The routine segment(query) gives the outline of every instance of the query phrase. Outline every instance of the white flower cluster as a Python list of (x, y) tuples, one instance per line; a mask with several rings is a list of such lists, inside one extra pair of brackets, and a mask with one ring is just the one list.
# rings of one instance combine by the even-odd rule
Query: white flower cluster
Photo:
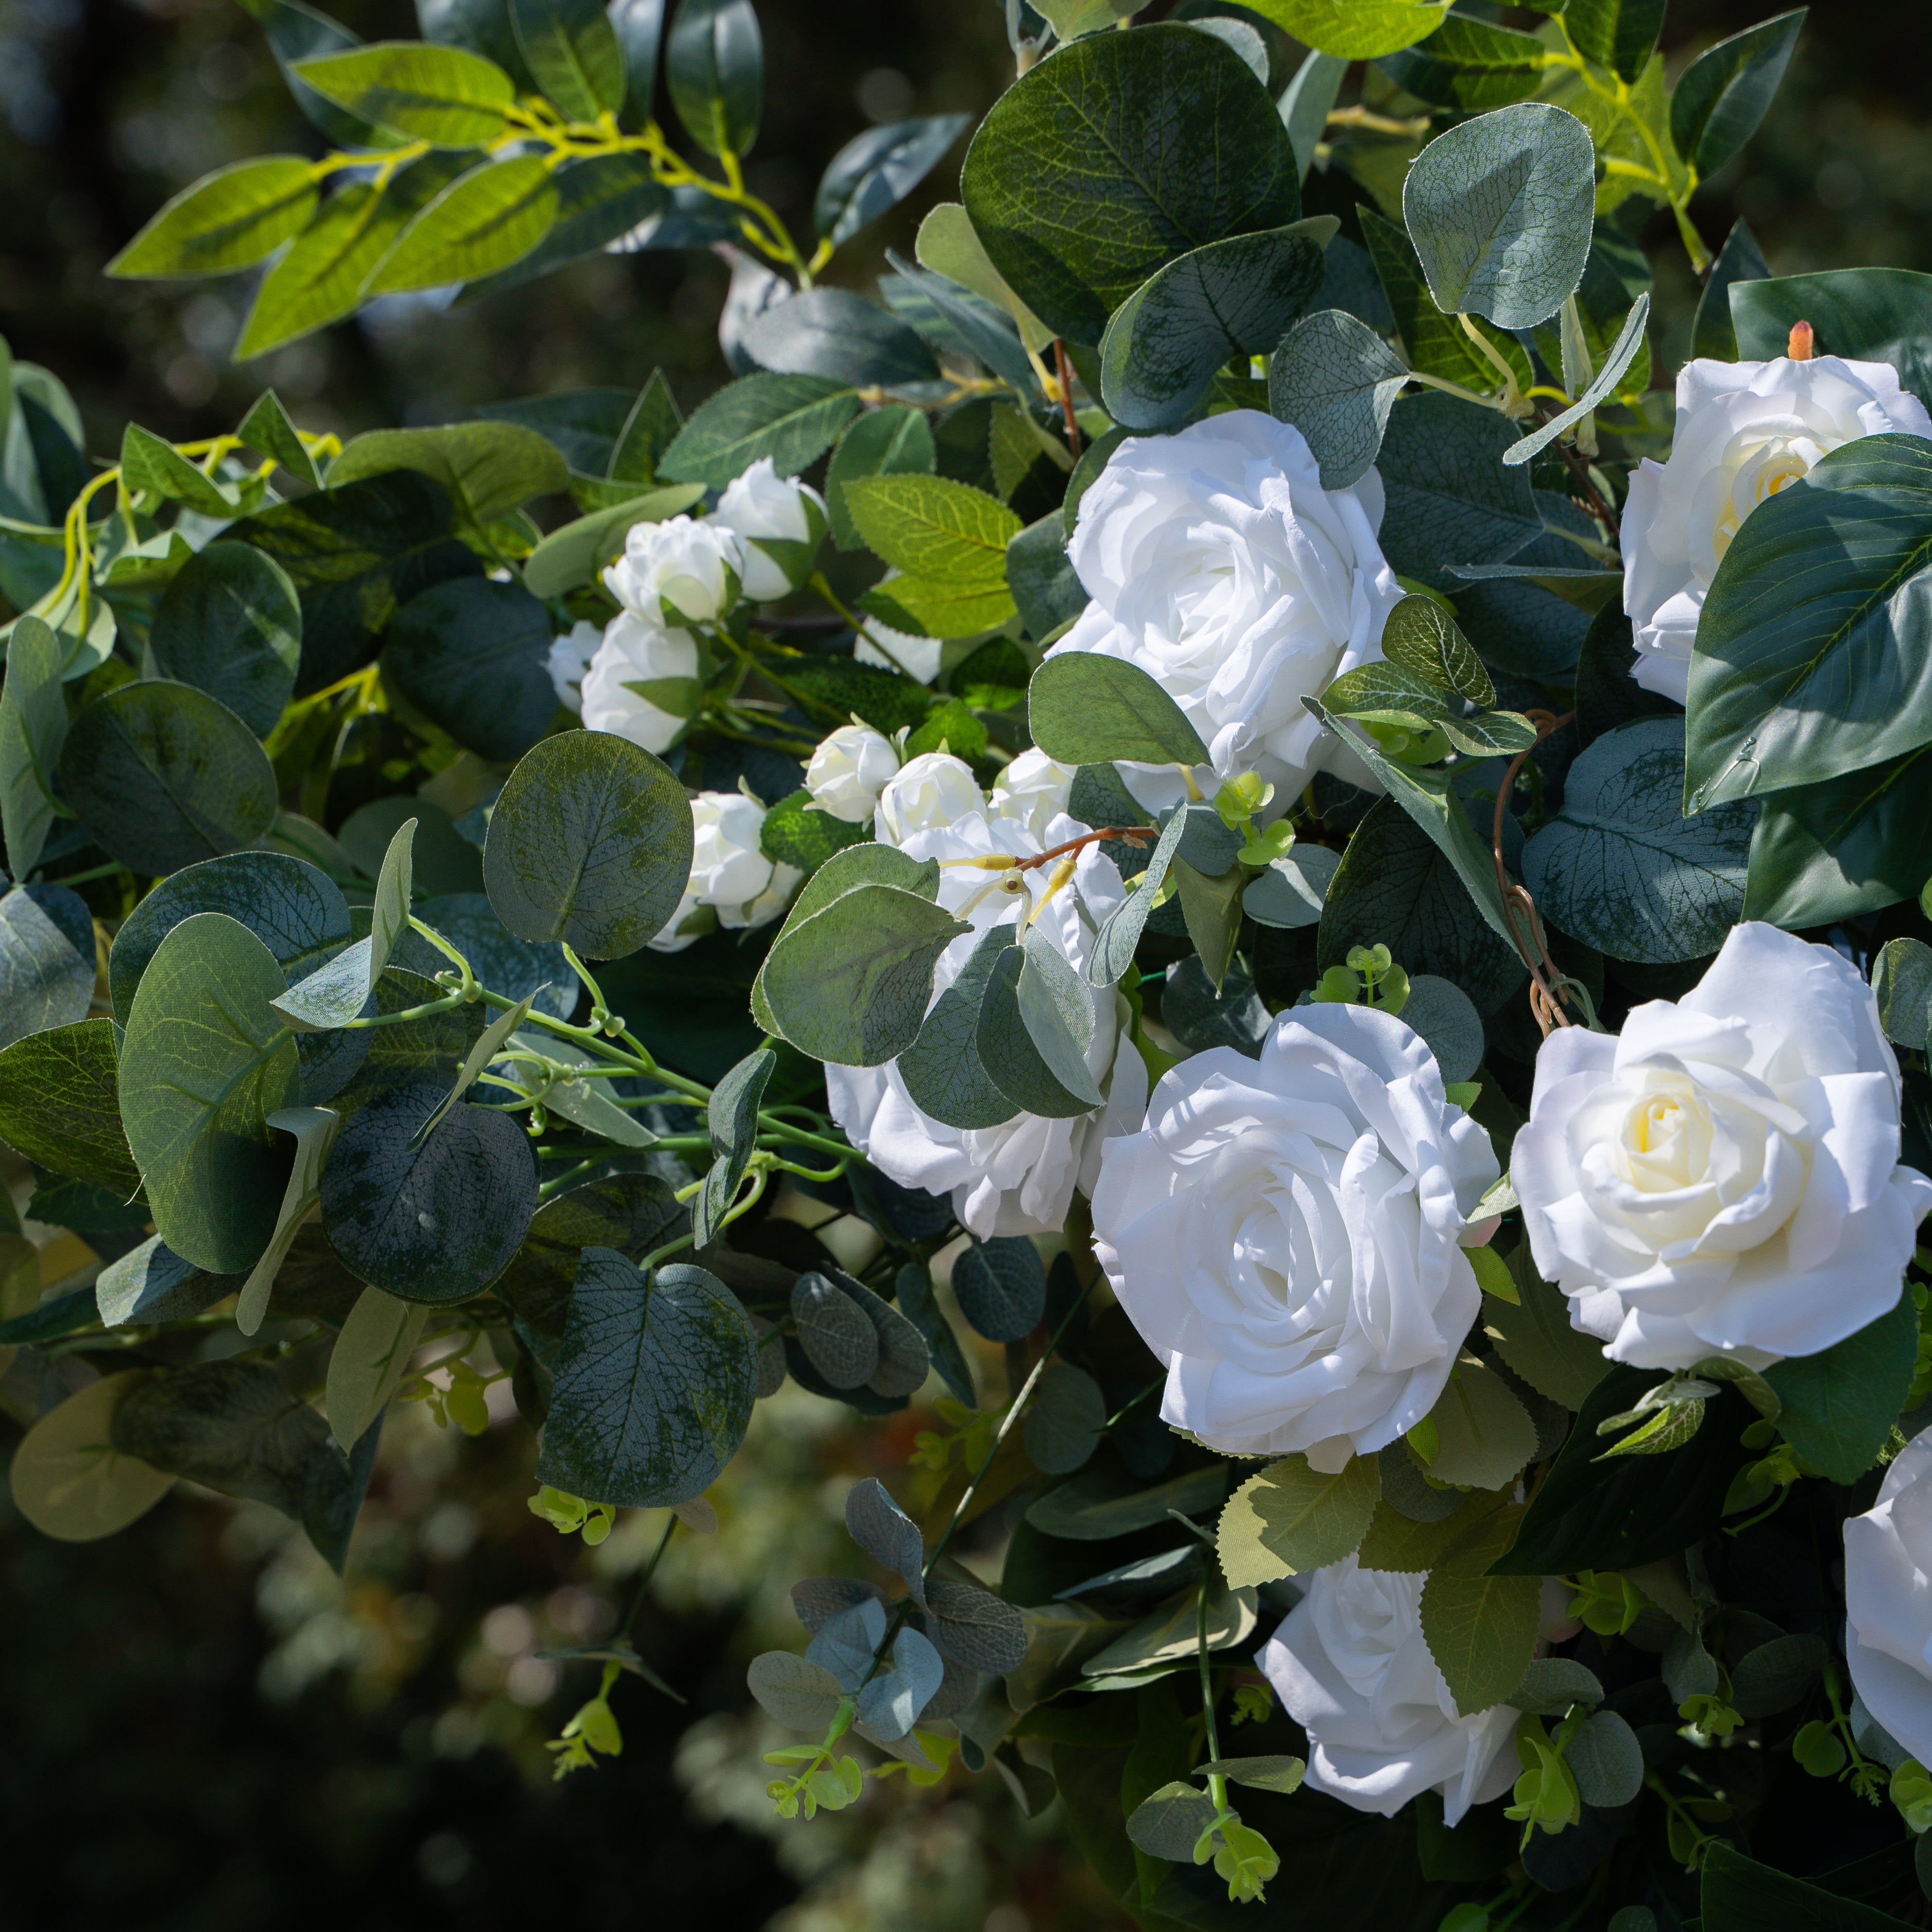
[(692, 871), (682, 898), (664, 928), (647, 944), (652, 950), (666, 952), (680, 951), (712, 930), (760, 928), (782, 916), (802, 876), (797, 868), (769, 857), (761, 849), (760, 836), (767, 810), (758, 800), (744, 794), (700, 791), (690, 800), (694, 835)]

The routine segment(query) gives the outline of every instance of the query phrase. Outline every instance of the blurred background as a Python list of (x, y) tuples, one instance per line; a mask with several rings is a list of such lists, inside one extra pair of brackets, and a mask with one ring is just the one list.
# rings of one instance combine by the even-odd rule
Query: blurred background
[[(177, 1495), (117, 1539), (78, 1547), (41, 1539), (0, 1509), (0, 1910), (12, 1926), (236, 1932), (263, 1927), (506, 1928), (555, 1917), (597, 1929), (644, 1924), (723, 1932), (1072, 1932), (1126, 1926), (1048, 1813), (1028, 1822), (994, 1776), (918, 1792), (895, 1780), (840, 1816), (784, 1825), (770, 1815), (760, 1753), (780, 1742), (744, 1692), (748, 1658), (800, 1637), (784, 1592), (796, 1578), (854, 1567), (840, 1514), (850, 1483), (872, 1473), (902, 1487), (921, 1410), (873, 1425), (792, 1388), (759, 1408), (751, 1439), (717, 1490), (718, 1534), (673, 1537), (638, 1627), (640, 1649), (684, 1704), (626, 1678), (614, 1696), (626, 1748), (599, 1768), (553, 1784), (544, 1742), (596, 1688), (596, 1666), (547, 1662), (538, 1653), (593, 1642), (614, 1628), (665, 1519), (634, 1514), (594, 1551), (527, 1514), (530, 1435), (508, 1421), (471, 1440), (413, 1408), (395, 1415), (344, 1582), (331, 1576), (294, 1526), (267, 1510)], [(510, 293), (445, 314), (418, 299), (393, 302), (240, 369), (230, 363), (247, 285), (109, 283), (100, 267), (166, 198), (210, 168), (268, 151), (315, 152), (251, 19), (234, 0), (0, 0), (0, 328), (17, 356), (49, 364), (75, 393), (96, 451), (115, 448), (129, 418), (177, 439), (226, 430), (267, 384), (314, 430), (452, 420), (484, 401), (600, 383), (637, 388), (660, 365), (686, 408), (727, 376), (715, 329), (728, 271), (693, 253), (599, 258)], [(1932, 269), (1932, 11), (1829, 4), (1814, 10), (1780, 97), (1758, 136), (1694, 205), (1712, 246), (1744, 214), (1779, 273), (1864, 263)], [(824, 164), (868, 124), (990, 104), (1012, 73), (998, 0), (758, 0), (771, 83), (750, 184), (800, 230)], [(862, 287), (956, 182), (958, 150), (909, 201), (842, 254), (833, 278)], [(1672, 0), (1664, 44), (1672, 65), (1772, 10), (1767, 0)], [(1647, 236), (1660, 259), (1660, 376), (1675, 368), (1694, 292), (1664, 220)], [(409, 0), (345, 0), (332, 10), (366, 39), (414, 35)], [(1344, 208), (1358, 196), (1339, 176), (1310, 188), (1314, 206)]]

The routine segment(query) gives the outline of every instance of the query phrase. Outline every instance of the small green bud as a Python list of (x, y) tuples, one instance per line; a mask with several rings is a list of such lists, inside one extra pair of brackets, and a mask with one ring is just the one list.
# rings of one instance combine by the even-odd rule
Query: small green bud
[(1228, 1883), (1230, 1901), (1243, 1904), (1264, 1898), (1264, 1884), (1277, 1875), (1280, 1860), (1266, 1838), (1230, 1814), (1220, 1830), (1220, 1845), (1214, 1856), (1215, 1872)]
[(1909, 1828), (1916, 1835), (1932, 1828), (1932, 1773), (1916, 1760), (1906, 1759), (1891, 1774), (1890, 1796)]

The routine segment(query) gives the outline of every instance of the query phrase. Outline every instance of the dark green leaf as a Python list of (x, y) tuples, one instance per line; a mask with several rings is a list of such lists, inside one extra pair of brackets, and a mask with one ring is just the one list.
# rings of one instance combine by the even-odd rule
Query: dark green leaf
[(878, 1334), (856, 1301), (824, 1274), (810, 1270), (797, 1276), (790, 1294), (790, 1310), (796, 1325), (797, 1344), (812, 1366), (831, 1388), (841, 1392), (864, 1386), (877, 1371), (879, 1354)]
[(930, 351), (914, 331), (888, 310), (846, 290), (814, 287), (771, 305), (746, 325), (741, 341), (746, 352), (764, 369), (784, 374), (820, 376), (855, 387), (898, 387), (938, 380), (940, 370)]
[(242, 1287), (243, 1276), (209, 1274), (181, 1258), (156, 1235), (104, 1268), (96, 1281), (95, 1294), (100, 1318), (104, 1327), (178, 1321), (199, 1314)]
[(484, 878), (493, 908), (514, 935), (532, 941), (562, 940), (588, 958), (614, 958), (634, 951), (662, 930), (678, 903), (690, 872), (693, 836), (688, 804), (677, 779), (652, 755), (607, 733), (570, 732), (542, 742), (524, 757), (507, 782), (493, 812), (484, 856)]
[(1070, 766), (1118, 760), (1194, 765), (1209, 762), (1208, 749), (1178, 706), (1148, 673), (1124, 661), (1086, 652), (1065, 651), (1048, 659), (1034, 674), (1028, 690), (1028, 722), (1034, 741), (1051, 757)]
[[(1070, 1090), (1037, 1042), (1021, 998), (1028, 955), (1016, 946), (994, 956), (979, 1011), (974, 1043), (980, 1064), (999, 1088), (1024, 1112), (1049, 1118), (1072, 1118), (1088, 1112), (1095, 1103), (1090, 1075), (1081, 1084), (1085, 1090)], [(1059, 1057), (1062, 1066), (1072, 1058), (1070, 1053)], [(1079, 1062), (1079, 1072), (1085, 1073), (1084, 1059)]]
[(267, 736), (293, 692), (302, 649), (302, 616), (296, 588), (285, 571), (265, 552), (245, 543), (224, 540), (210, 544), (184, 564), (164, 592), (153, 620), (150, 640), (157, 668), (166, 677), (196, 686), (223, 703), (259, 737)]
[(142, 1181), (123, 1130), (120, 1116), (114, 1028), (106, 1019), (96, 1018), (32, 1034), (0, 1052), (0, 1136), (17, 1151), (44, 1166), (130, 1198), (140, 1189)]
[(715, 1088), (707, 1107), (707, 1123), (716, 1160), (692, 1207), (694, 1246), (702, 1248), (710, 1243), (735, 1197), (758, 1138), (759, 1108), (778, 1058), (773, 1049), (763, 1047), (730, 1070)]
[(1228, 1464), (1220, 1460), (1148, 1486), (1134, 1480), (1110, 1460), (1090, 1466), (1040, 1496), (1026, 1511), (1025, 1522), (1047, 1536), (1080, 1541), (1107, 1540), (1166, 1522), (1170, 1510), (1198, 1517), (1217, 1509), (1227, 1491)]
[(1498, 412), (1440, 392), (1431, 392), (1401, 398), (1391, 410), (1377, 466), (1386, 487), (1388, 506), (1382, 530), (1384, 554), (1398, 573), (1454, 592), (1460, 586), (1448, 572), (1450, 565), (1503, 562), (1544, 532), (1526, 468), (1504, 468), (1500, 458), (1516, 434), (1509, 420)]
[(1583, 1803), (1600, 1808), (1611, 1808), (1633, 1802), (1642, 1790), (1645, 1764), (1642, 1747), (1627, 1720), (1613, 1711), (1600, 1711), (1586, 1719), (1564, 1748), (1564, 1756), (1576, 1780)]
[(664, 453), (658, 470), (662, 477), (722, 488), (760, 458), (770, 456), (780, 475), (797, 475), (830, 447), (860, 408), (851, 386), (827, 376), (784, 374), (766, 371), (746, 376), (719, 391), (700, 405)]
[(0, 1047), (53, 1028), (65, 1028), (86, 1018), (95, 980), (95, 940), (92, 916), (84, 900), (64, 886), (38, 885), (16, 888), (0, 896)]
[(963, 197), (988, 256), (1022, 301), (1056, 332), (1082, 344), (1098, 343), (1112, 310), (1176, 255), (1228, 236), (1281, 227), (1300, 217), (1299, 176), (1294, 152), (1274, 104), (1238, 52), (1223, 42), (1178, 22), (1081, 39), (1034, 68), (1001, 97), (976, 132), (962, 169)]
[(1670, 135), (1676, 151), (1703, 177), (1712, 175), (1738, 152), (1755, 130), (1780, 83), (1808, 10), (1803, 8), (1760, 22), (1707, 49), (1679, 77), (1670, 97)]
[[(1358, 207), (1358, 214), (1376, 278), (1408, 364), (1415, 370), (1456, 382), (1480, 394), (1492, 393), (1498, 388), (1496, 370), (1454, 318), (1444, 315), (1432, 300), (1415, 248), (1402, 229), (1367, 207)], [(1516, 374), (1520, 387), (1534, 381), (1528, 356), (1514, 336), (1475, 325)], [(1372, 316), (1360, 316), (1372, 328), (1386, 329), (1390, 322)]]
[(1486, 1298), (1481, 1310), (1484, 1330), (1505, 1366), (1540, 1394), (1568, 1408), (1578, 1409), (1610, 1366), (1599, 1341), (1573, 1327), (1567, 1297), (1538, 1276), (1526, 1240), (1509, 1258), (1509, 1267), (1519, 1299), (1514, 1304), (1494, 1296)]
[(1099, 1384), (1083, 1370), (1064, 1362), (1049, 1366), (1040, 1378), (1026, 1419), (1024, 1441), (1029, 1460), (1046, 1474), (1066, 1474), (1086, 1465), (1102, 1438), (1109, 1410)]
[(1903, 388), (1922, 398), (1932, 392), (1932, 332), (1926, 322), (1928, 299), (1932, 298), (1932, 275), (1904, 269), (1872, 268), (1763, 279), (1740, 278), (1732, 284), (1730, 305), (1739, 357), (1763, 360), (1785, 355), (1791, 326), (1799, 320), (1809, 321), (1815, 331), (1816, 352), (1892, 364)]
[(620, 121), (628, 128), (640, 130), (653, 119), (653, 103), (667, 0), (613, 0), (608, 13), (623, 56), (627, 80), (626, 92)]
[(1889, 1913), (1844, 1898), (1754, 1860), (1723, 1839), (1714, 1839), (1706, 1850), (1702, 1869), (1700, 1909), (1704, 1932), (1885, 1932), (1899, 1922)]
[(1383, 57), (1378, 64), (1399, 86), (1425, 101), (1468, 112), (1501, 107), (1534, 94), (1541, 84), (1546, 67), (1546, 50), (1534, 36), (1498, 26), (1473, 15), (1453, 11), (1424, 41)]
[(164, 1472), (240, 1498), (264, 1502), (291, 1516), (300, 1516), (305, 1472), (313, 1457), (329, 1442), (326, 1422), (270, 1367), (257, 1363), (220, 1361), (180, 1369), (139, 1388), (122, 1404), (113, 1420), (114, 1447)]
[(716, 1278), (697, 1267), (674, 1264), (643, 1278), (633, 1263), (608, 1248), (587, 1248), (574, 1289), (536, 1469), (537, 1479), (588, 1499), (634, 1507), (666, 1507), (702, 1493), (730, 1460), (749, 1423), (756, 1377), (756, 1346), (745, 1310)]
[(950, 278), (908, 262), (892, 250), (886, 256), (898, 273), (880, 286), (896, 311), (928, 340), (956, 353), (976, 358), (1025, 399), (1039, 394), (1039, 386), (1016, 323), (1007, 313), (994, 302)]
[(767, 812), (760, 829), (760, 848), (770, 858), (790, 865), (808, 877), (838, 850), (870, 837), (869, 824), (848, 823), (814, 806), (810, 792), (801, 790), (778, 802)]
[(16, 879), (25, 880), (32, 874), (56, 818), (52, 787), (70, 725), (62, 680), (65, 652), (62, 638), (38, 617), (23, 616), (14, 626), (7, 650), (5, 678), (0, 684), (0, 833), (5, 838), (7, 861)]
[(970, 1368), (953, 1332), (936, 1303), (928, 1273), (922, 1264), (909, 1264), (900, 1268), (896, 1282), (898, 1306), (926, 1342), (932, 1364), (955, 1397), (970, 1407), (976, 1407), (978, 1400)]
[(1631, 622), (1614, 599), (1598, 614), (1585, 635), (1577, 662), (1576, 692), (1578, 734), (1582, 746), (1587, 747), (1598, 737), (1636, 718), (1652, 716), (1678, 717), (1678, 708), (1662, 695), (1643, 690), (1630, 674), (1638, 658), (1631, 642)]
[(73, 723), (61, 760), (62, 789), (80, 820), (107, 850), (137, 872), (158, 874), (251, 844), (268, 830), (279, 808), (274, 772), (259, 742), (242, 720), (217, 700), (191, 686), (158, 680), (139, 680), (120, 686), (88, 706)]
[(489, 524), (534, 497), (562, 490), (568, 479), (562, 453), (538, 430), (516, 422), (492, 421), (416, 429), (374, 430), (353, 439), (329, 466), (331, 491), (374, 476), (407, 470), (433, 478), (478, 526)]
[(546, 663), (554, 628), (545, 606), (518, 584), (465, 578), (433, 586), (400, 608), (390, 627), (383, 658), (384, 674), (401, 696), (464, 748), (492, 763), (511, 764), (543, 736), (558, 707)]
[(932, 431), (922, 411), (902, 405), (889, 405), (860, 415), (841, 438), (828, 465), (825, 492), (832, 532), (842, 550), (858, 549), (862, 542), (844, 501), (844, 487), (851, 482), (881, 475), (932, 472), (936, 456)]
[(1038, 1252), (1030, 1240), (1022, 1237), (1001, 1237), (984, 1241), (976, 1240), (958, 1254), (953, 1264), (952, 1288), (963, 1316), (976, 1331), (989, 1341), (1004, 1343), (1020, 1341), (1037, 1326), (1046, 1310), (1046, 1276)]
[(665, 50), (664, 72), (673, 106), (692, 138), (706, 154), (743, 155), (750, 151), (759, 130), (764, 82), (762, 37), (751, 0), (681, 0)]
[(1728, 362), (1738, 359), (1738, 340), (1732, 316), (1730, 295), (1733, 285), (1770, 278), (1771, 270), (1748, 225), (1741, 217), (1734, 224), (1717, 257), (1699, 300), (1694, 323), (1691, 352), (1695, 357)]
[(560, 1338), (564, 1333), (569, 1300), (583, 1251), (592, 1247), (616, 1250), (634, 1263), (683, 1231), (687, 1216), (668, 1184), (654, 1176), (632, 1172), (590, 1181), (556, 1196), (538, 1208), (518, 1253), (494, 1286), (494, 1291), (539, 1334)]
[(1332, 217), (1313, 222), (1211, 242), (1166, 263), (1122, 303), (1109, 320), (1100, 351), (1102, 392), (1108, 412), (1122, 425), (1142, 432), (1177, 428), (1198, 415), (1216, 374), (1230, 359), (1274, 351), (1289, 323), (1321, 284), (1323, 263), (1322, 243), (1332, 231)]
[(269, 1006), (286, 988), (285, 974), (272, 952), (243, 925), (212, 911), (190, 916), (165, 934), (142, 976), (129, 1013), (118, 1071), (122, 1122), (163, 1239), (183, 1258), (214, 1273), (242, 1273), (253, 1265), (274, 1232), (290, 1156), (286, 1142), (268, 1124), (268, 1115), (297, 1101), (299, 1076), (293, 1037)]
[(914, 1105), (934, 1120), (961, 1130), (983, 1129), (1003, 1124), (1018, 1112), (1018, 1105), (992, 1079), (980, 1054), (977, 1040), (980, 1010), (997, 956), (1014, 943), (1013, 928), (1003, 923), (982, 934), (970, 956), (927, 1014), (916, 1041), (898, 1057), (898, 1069)]
[(508, 11), (515, 39), (539, 88), (569, 120), (595, 122), (606, 110), (614, 111), (625, 104), (630, 83), (623, 51), (601, 0), (508, 0)]
[(1570, 766), (1562, 812), (1527, 842), (1521, 860), (1524, 880), (1546, 919), (1612, 958), (1652, 964), (1700, 958), (1714, 952), (1743, 913), (1746, 869), (1756, 812), (1751, 800), (1718, 807), (1687, 820), (1682, 814), (1684, 725), (1677, 718), (1641, 718), (1593, 740)]
[(394, 138), (342, 110), (303, 82), (293, 70), (295, 62), (362, 44), (359, 38), (301, 0), (241, 0), (244, 9), (262, 28), (278, 65), (300, 112), (332, 141), (347, 145), (383, 147), (394, 145)]
[(1853, 1484), (1872, 1466), (1898, 1417), (1912, 1381), (1918, 1324), (1912, 1296), (1906, 1293), (1888, 1314), (1822, 1353), (1777, 1362), (1762, 1372), (1783, 1406), (1777, 1421), (1779, 1431), (1807, 1463), (1837, 1484)]
[(527, 1136), (518, 1118), (458, 1101), (418, 1143), (419, 1132), (447, 1098), (447, 1089), (424, 1082), (394, 1086), (370, 1100), (346, 1121), (329, 1155), (320, 1190), (322, 1225), (332, 1246), (357, 1277), (402, 1300), (433, 1304), (466, 1300), (500, 1275), (522, 1243), (537, 1205), (536, 1166)]
[(868, 130), (844, 145), (833, 158), (818, 186), (814, 206), (814, 225), (819, 236), (836, 248), (903, 199), (934, 166), (972, 119), (968, 114), (950, 114), (893, 122)]
[(1087, 606), (1090, 596), (1069, 560), (1064, 524), (1058, 512), (1054, 510), (1012, 537), (1006, 547), (1006, 581), (1028, 635), (1040, 641), (1065, 628)]
[[(1564, 24), (1579, 50), (1598, 64), (1610, 69), (1627, 83), (1634, 83), (1654, 50), (1666, 10), (1666, 0), (1571, 0), (1564, 10)], [(1604, 1804), (1605, 1801), (1586, 1796), (1587, 1802)]]
[(424, 475), (402, 470), (273, 506), (230, 526), (225, 536), (253, 544), (283, 567), (296, 584), (302, 601), (302, 653), (296, 695), (308, 696), (358, 668), (375, 656), (382, 634), (399, 606), (430, 586), (452, 578), (482, 575), (482, 560), (454, 536), (453, 506), (447, 491)]

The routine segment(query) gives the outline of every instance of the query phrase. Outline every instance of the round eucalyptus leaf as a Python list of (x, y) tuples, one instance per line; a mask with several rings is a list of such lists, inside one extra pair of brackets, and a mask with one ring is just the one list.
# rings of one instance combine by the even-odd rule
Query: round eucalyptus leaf
[(1636, 1735), (1626, 1720), (1615, 1712), (1604, 1710), (1587, 1718), (1563, 1750), (1584, 1803), (1602, 1810), (1630, 1802), (1642, 1788), (1644, 1757)]
[(279, 808), (274, 770), (248, 724), (224, 704), (192, 686), (160, 680), (136, 680), (119, 686), (88, 704), (74, 722), (61, 759), (60, 782), (64, 796), (87, 830), (107, 852), (138, 873), (158, 876), (250, 845), (266, 832)]
[(1044, 1474), (1066, 1474), (1086, 1465), (1103, 1436), (1108, 1408), (1098, 1384), (1083, 1370), (1065, 1363), (1055, 1363), (1043, 1371), (1024, 1424), (1024, 1444), (1028, 1457)]
[(248, 544), (219, 539), (191, 557), (170, 583), (154, 614), (150, 639), (156, 665), (166, 676), (196, 687), (226, 704), (259, 737), (267, 736), (293, 692), (301, 654), (302, 624), (298, 592), (286, 572), (265, 552)]
[(1298, 843), (1250, 882), (1243, 895), (1243, 910), (1258, 923), (1279, 928), (1292, 929), (1318, 925), (1328, 890), (1341, 862), (1341, 855), (1328, 848)]
[(118, 1068), (121, 1111), (129, 1147), (145, 1182), (158, 1232), (179, 1256), (211, 1273), (239, 1273), (252, 1268), (274, 1232), (292, 1156), (288, 1140), (268, 1124), (268, 1115), (297, 1102), (300, 1076), (293, 1036), (268, 1005), (286, 988), (286, 974), (272, 953), (248, 928), (224, 914), (194, 914), (166, 933), (148, 964), (130, 1010)]
[(634, 1262), (609, 1248), (586, 1249), (572, 1295), (567, 1330), (555, 1358), (555, 1379), (536, 1471), (536, 1479), (589, 1500), (638, 1508), (670, 1507), (704, 1492), (734, 1455), (749, 1424), (757, 1378), (756, 1346), (746, 1310), (716, 1277), (693, 1264), (668, 1264), (644, 1277)]
[(33, 885), (15, 889), (0, 898), (0, 1048), (42, 1030), (80, 1022), (87, 1016), (95, 980), (95, 944), (92, 913), (77, 894), (62, 886)]
[(558, 708), (546, 661), (555, 628), (545, 606), (520, 584), (459, 578), (434, 586), (403, 606), (389, 626), (382, 662), (384, 674), (404, 699), (466, 749), (489, 761), (506, 764), (518, 758), (543, 736)]
[(220, 1360), (199, 1364), (144, 1382), (120, 1407), (113, 1420), (113, 1438), (116, 1448), (173, 1474), (240, 1498), (262, 1502), (298, 1518), (310, 1465), (328, 1440), (328, 1425), (298, 1390), (291, 1388), (274, 1368), (259, 1362)]
[(64, 1541), (92, 1540), (117, 1533), (152, 1508), (172, 1486), (176, 1478), (116, 1448), (112, 1438), (115, 1414), (129, 1395), (152, 1378), (141, 1371), (106, 1376), (73, 1394), (33, 1425), (14, 1452), (9, 1474), (13, 1501), (23, 1516), (44, 1534)]
[[(477, 848), (455, 831), (452, 816), (429, 800), (406, 794), (377, 799), (356, 808), (338, 828), (338, 840), (356, 867), (372, 880), (379, 878), (392, 840), (408, 819), (417, 820), (412, 844), (412, 891), (432, 897), (476, 892), (482, 885), (482, 862)], [(369, 930), (366, 925), (358, 930), (359, 938)]]
[(520, 1318), (542, 1334), (560, 1337), (564, 1334), (572, 1289), (583, 1251), (593, 1246), (614, 1250), (636, 1262), (652, 1248), (673, 1239), (687, 1226), (688, 1215), (665, 1182), (651, 1174), (628, 1172), (601, 1178), (560, 1193), (538, 1208), (514, 1260), (495, 1284), (495, 1292), (514, 1310)]
[(105, 1018), (82, 1021), (31, 1034), (0, 1052), (0, 1136), (16, 1151), (52, 1172), (111, 1192), (116, 1201), (124, 1202), (139, 1192), (142, 1183), (122, 1130), (115, 1026)]
[(974, 1330), (988, 1340), (1002, 1343), (1021, 1340), (1038, 1324), (1046, 1311), (1046, 1273), (1033, 1242), (1022, 1237), (1002, 1237), (974, 1244), (959, 1255), (952, 1268), (952, 1286), (963, 1315)]
[(516, 1118), (458, 1101), (419, 1142), (422, 1129), (447, 1096), (448, 1088), (420, 1081), (389, 1088), (350, 1118), (332, 1150), (321, 1184), (323, 1230), (346, 1265), (362, 1280), (403, 1300), (434, 1304), (464, 1300), (486, 1288), (505, 1270), (524, 1239), (537, 1206), (537, 1177), (529, 1138)]
[(1472, 1079), (1481, 1062), (1485, 1040), (1482, 1018), (1466, 994), (1451, 982), (1434, 974), (1418, 974), (1410, 980), (1408, 997), (1399, 1017), (1421, 1037), (1436, 1058), (1444, 1082), (1453, 1084)]
[(1376, 462), (1395, 399), (1409, 377), (1407, 368), (1379, 334), (1349, 313), (1330, 308), (1305, 316), (1288, 332), (1269, 367), (1270, 413), (1300, 430), (1319, 464), (1324, 488), (1341, 489), (1357, 482)]
[(879, 1342), (874, 1327), (860, 1306), (835, 1283), (819, 1273), (809, 1272), (799, 1276), (792, 1291), (790, 1304), (800, 1344), (813, 1366), (833, 1388), (842, 1390), (857, 1388), (873, 1376), (879, 1364)]
[(611, 734), (572, 731), (544, 740), (524, 757), (505, 785), (492, 813), (483, 864), (488, 896), (503, 925), (518, 938), (535, 942), (564, 941), (584, 957), (612, 959), (638, 950), (663, 928), (676, 909), (690, 873), (694, 832), (684, 788), (659, 759)]

